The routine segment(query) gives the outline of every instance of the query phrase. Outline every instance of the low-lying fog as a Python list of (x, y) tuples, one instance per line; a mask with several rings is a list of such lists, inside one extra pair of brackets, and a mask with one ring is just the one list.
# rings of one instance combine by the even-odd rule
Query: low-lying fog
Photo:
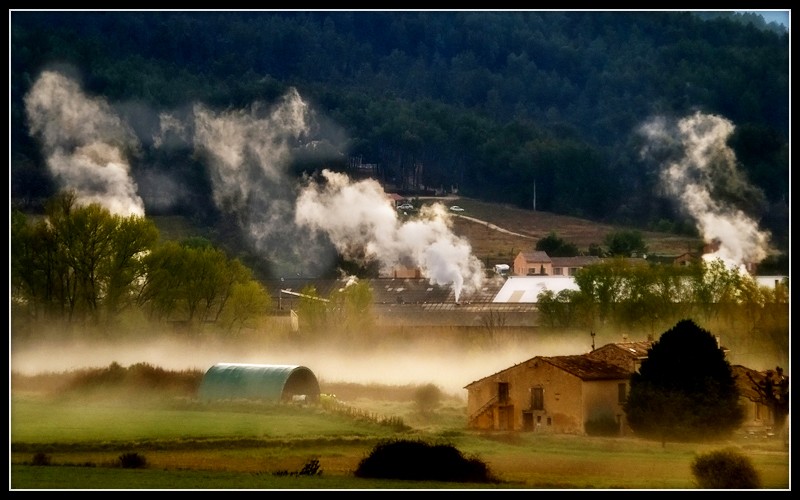
[(107, 343), (93, 341), (10, 346), (10, 367), (13, 372), (28, 375), (63, 372), (86, 368), (103, 368), (115, 362), (125, 367), (138, 363), (145, 363), (168, 370), (206, 370), (215, 364), (223, 362), (242, 363), (303, 365), (314, 372), (324, 389), (325, 382), (347, 382), (369, 384), (408, 385), (433, 383), (446, 393), (466, 399), (465, 385), (536, 356), (583, 354), (591, 349), (590, 339), (576, 339), (569, 341), (545, 339), (520, 341), (494, 342), (487, 346), (454, 346), (450, 343), (437, 344), (429, 340), (404, 341), (401, 346), (355, 347), (351, 344), (316, 345), (310, 346), (264, 343), (264, 345), (181, 341)]

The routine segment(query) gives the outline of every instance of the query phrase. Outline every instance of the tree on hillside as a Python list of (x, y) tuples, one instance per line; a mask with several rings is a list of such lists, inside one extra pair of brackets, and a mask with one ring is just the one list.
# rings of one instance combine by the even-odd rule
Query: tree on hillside
[(538, 251), (543, 251), (552, 257), (571, 257), (581, 255), (576, 245), (568, 242), (557, 236), (556, 232), (551, 232), (551, 233), (537, 241), (535, 248)]
[(646, 255), (648, 248), (644, 242), (641, 232), (634, 230), (621, 230), (619, 231), (614, 231), (606, 235), (604, 242), (608, 248), (609, 255), (626, 257), (641, 256)]
[(710, 332), (699, 327), (692, 320), (684, 319), (663, 334), (651, 347), (638, 372), (631, 376), (630, 391), (624, 407), (629, 425), (640, 436), (650, 438), (660, 438), (663, 445), (667, 440), (688, 441), (726, 437), (741, 425), (745, 413), (739, 402), (739, 394), (731, 367), (716, 339)]
[(605, 257), (606, 253), (599, 244), (595, 243), (591, 243), (589, 246), (588, 251), (588, 255), (593, 256), (601, 257)]

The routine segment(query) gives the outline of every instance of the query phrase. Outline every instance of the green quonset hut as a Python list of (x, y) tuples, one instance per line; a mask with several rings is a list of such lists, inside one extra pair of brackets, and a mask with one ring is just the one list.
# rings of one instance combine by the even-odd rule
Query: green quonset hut
[(204, 376), (199, 389), (199, 398), (205, 401), (227, 399), (250, 399), (274, 402), (282, 402), (303, 401), (311, 403), (318, 403), (320, 391), (318, 380), (312, 371), (306, 367), (297, 365), (279, 365), (224, 363), (218, 363), (208, 369)]

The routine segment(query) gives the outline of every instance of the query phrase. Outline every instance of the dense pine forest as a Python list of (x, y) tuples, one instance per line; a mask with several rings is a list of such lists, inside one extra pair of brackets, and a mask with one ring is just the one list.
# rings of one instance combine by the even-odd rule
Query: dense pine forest
[[(54, 168), (54, 158), (76, 145), (53, 139), (62, 132), (52, 117), (35, 115), (43, 106), (43, 75), (58, 75), (46, 98), (65, 99), (54, 89), (77, 88), (85, 100), (116, 117), (96, 130), (120, 130), (109, 142), (122, 145), (146, 213), (153, 215), (186, 215), (209, 226), (232, 212), (223, 209), (238, 200), (220, 196), (220, 170), (208, 167), (214, 156), (198, 147), (203, 118), (223, 117), (273, 125), (290, 123), (293, 107), (269, 108), (295, 98), (315, 117), (280, 140), (263, 127), (246, 128), (235, 141), (264, 140), (264, 147), (242, 150), (252, 158), (262, 158), (285, 146), (288, 175), (299, 180), (327, 169), (357, 178), (374, 178), (389, 190), (410, 196), (453, 192), (483, 200), (642, 228), (692, 234), (698, 228), (663, 172), (680, 163), (695, 135), (720, 125), (721, 153), (709, 155), (711, 179), (714, 210), (741, 211), (770, 233), (772, 247), (789, 254), (789, 33), (750, 17), (729, 13), (622, 11), (450, 11), (163, 11), (14, 11), (10, 13), (10, 190), (12, 205), (34, 213), (62, 187), (65, 173)], [(194, 113), (194, 140), (183, 140), (178, 125), (166, 134), (168, 117), (177, 122)], [(234, 140), (220, 133), (207, 140), (222, 148)], [(248, 200), (250, 210), (267, 210), (269, 202)]]

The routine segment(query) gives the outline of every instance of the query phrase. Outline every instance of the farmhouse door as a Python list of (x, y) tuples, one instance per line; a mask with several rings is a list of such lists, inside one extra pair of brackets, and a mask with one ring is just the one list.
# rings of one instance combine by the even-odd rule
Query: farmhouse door
[(513, 415), (514, 406), (513, 405), (509, 406), (503, 406), (498, 408), (498, 430), (514, 430)]
[(533, 431), (534, 427), (534, 421), (533, 414), (530, 412), (523, 412), (523, 430), (526, 431)]

